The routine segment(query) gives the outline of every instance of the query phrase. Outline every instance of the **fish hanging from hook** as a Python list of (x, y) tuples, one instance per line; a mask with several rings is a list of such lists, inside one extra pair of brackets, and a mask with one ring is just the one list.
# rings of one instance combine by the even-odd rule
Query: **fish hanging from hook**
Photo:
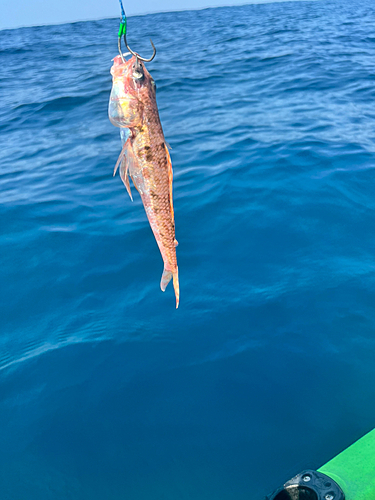
[[(112, 78), (112, 87), (108, 110), (110, 122), (119, 128), (122, 142), (122, 149), (114, 169), (114, 175), (119, 169), (120, 176), (132, 201), (130, 179), (141, 197), (150, 226), (163, 259), (164, 267), (160, 283), (161, 290), (165, 291), (168, 284), (172, 279), (176, 301), (176, 309), (179, 305), (180, 289), (176, 250), (175, 226), (173, 200), (173, 176), (171, 159), (160, 120), (156, 97), (156, 85), (144, 62), (150, 62), (156, 55), (155, 45), (151, 42), (154, 52), (151, 58), (146, 59), (130, 49), (126, 40), (126, 17), (122, 7), (122, 18), (119, 34), (119, 54), (114, 58), (111, 70)], [(132, 56), (127, 62), (121, 49), (121, 39), (124, 35), (125, 44)]]

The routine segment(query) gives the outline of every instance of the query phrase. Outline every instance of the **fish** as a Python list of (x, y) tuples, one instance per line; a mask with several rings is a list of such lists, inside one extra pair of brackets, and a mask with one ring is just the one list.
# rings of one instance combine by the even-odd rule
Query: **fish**
[(163, 293), (172, 278), (176, 301), (176, 309), (179, 305), (179, 282), (176, 249), (178, 243), (175, 237), (175, 227), (172, 186), (173, 180), (172, 164), (167, 142), (165, 140), (156, 101), (156, 86), (152, 77), (141, 60), (135, 54), (127, 61), (119, 55), (114, 58), (111, 70), (112, 78), (112, 86), (108, 110), (109, 118), (112, 124), (119, 128), (122, 142), (122, 149), (114, 169), (114, 176), (118, 169), (121, 178), (132, 201), (133, 200), (129, 180), (129, 176), (141, 197), (148, 220), (161, 254), (164, 265), (160, 286)]

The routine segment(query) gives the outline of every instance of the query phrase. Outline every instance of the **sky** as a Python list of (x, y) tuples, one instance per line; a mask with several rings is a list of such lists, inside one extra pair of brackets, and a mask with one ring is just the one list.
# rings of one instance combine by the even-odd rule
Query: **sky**
[[(27, 26), (64, 23), (76, 21), (120, 17), (119, 0), (18, 0), (14, 1), (6, 0), (0, 0), (0, 29)], [(196, 9), (219, 6), (242, 5), (248, 3), (268, 3), (273, 0), (157, 0), (123, 0), (127, 16), (165, 11)]]

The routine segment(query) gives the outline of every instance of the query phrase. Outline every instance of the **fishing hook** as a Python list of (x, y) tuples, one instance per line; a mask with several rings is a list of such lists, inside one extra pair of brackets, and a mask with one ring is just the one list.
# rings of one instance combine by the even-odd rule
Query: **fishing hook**
[(126, 60), (124, 59), (121, 47), (121, 37), (122, 36), (118, 37), (118, 45), (119, 53), (123, 63), (124, 65), (126, 62)]
[[(151, 62), (154, 58), (156, 54), (156, 49), (151, 39), (150, 40), (151, 44), (153, 48), (153, 55), (148, 59), (142, 57), (137, 53), (133, 51), (130, 48), (127, 42), (126, 38), (126, 34), (123, 34), (124, 38), (125, 44), (130, 53), (140, 60), (146, 62)], [(124, 64), (126, 62), (123, 57), (121, 47), (121, 37), (119, 37), (118, 43), (119, 51), (121, 58)]]

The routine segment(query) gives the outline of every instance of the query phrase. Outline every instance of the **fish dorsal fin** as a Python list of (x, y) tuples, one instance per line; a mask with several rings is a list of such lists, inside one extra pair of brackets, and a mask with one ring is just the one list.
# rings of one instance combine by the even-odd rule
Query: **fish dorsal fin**
[(174, 221), (174, 213), (172, 192), (173, 176), (172, 166), (171, 159), (168, 149), (167, 145), (165, 143), (165, 149), (167, 158), (168, 166), (169, 189), (170, 199), (170, 206), (172, 218), (173, 223)]

